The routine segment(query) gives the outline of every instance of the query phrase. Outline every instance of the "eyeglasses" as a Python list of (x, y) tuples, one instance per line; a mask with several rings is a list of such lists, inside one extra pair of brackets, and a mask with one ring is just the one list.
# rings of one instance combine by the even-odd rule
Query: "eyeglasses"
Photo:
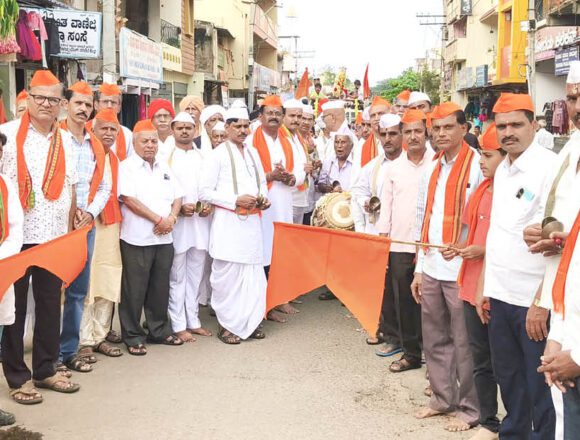
[(57, 105), (61, 102), (61, 98), (44, 96), (43, 95), (39, 95), (29, 94), (33, 99), (34, 103), (39, 106), (44, 104), (47, 100), (51, 107)]

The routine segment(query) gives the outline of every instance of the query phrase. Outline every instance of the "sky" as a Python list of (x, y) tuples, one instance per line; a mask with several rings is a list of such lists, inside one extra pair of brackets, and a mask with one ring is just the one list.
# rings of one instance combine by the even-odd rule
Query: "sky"
[[(427, 49), (440, 46), (440, 26), (422, 26), (415, 14), (442, 14), (443, 7), (441, 0), (356, 0), (352, 1), (324, 0), (279, 0), (278, 4), (283, 7), (278, 9), (279, 35), (300, 35), (298, 42), (298, 52), (314, 51), (314, 57), (298, 59), (299, 73), (307, 66), (310, 72), (320, 73), (327, 64), (337, 69), (342, 66), (347, 67), (347, 75), (351, 80), (358, 79), (362, 81), (367, 63), (369, 63), (369, 81), (371, 86), (380, 80), (397, 76), (406, 69), (415, 65), (415, 58), (424, 57)], [(294, 52), (294, 39), (280, 39), (280, 46), (288, 48), (291, 43), (290, 52)], [(296, 15), (296, 18), (290, 18), (286, 15)], [(439, 22), (443, 19), (435, 19)]]

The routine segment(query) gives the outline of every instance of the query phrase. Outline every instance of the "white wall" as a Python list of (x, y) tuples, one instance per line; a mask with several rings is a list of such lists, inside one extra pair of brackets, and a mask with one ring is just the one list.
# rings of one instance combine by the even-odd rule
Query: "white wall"
[(545, 103), (553, 101), (557, 99), (565, 99), (565, 94), (566, 76), (556, 76), (552, 73), (546, 73), (536, 72), (536, 97), (535, 101), (536, 109), (536, 114), (541, 115), (545, 114), (542, 110)]

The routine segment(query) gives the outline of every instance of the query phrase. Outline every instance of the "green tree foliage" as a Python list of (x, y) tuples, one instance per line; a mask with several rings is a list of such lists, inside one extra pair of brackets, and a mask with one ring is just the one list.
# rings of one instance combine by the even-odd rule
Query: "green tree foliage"
[(434, 72), (426, 70), (416, 73), (413, 69), (409, 68), (395, 78), (385, 79), (378, 82), (376, 86), (372, 89), (373, 95), (380, 95), (392, 102), (398, 94), (405, 90), (421, 90), (428, 94), (431, 98), (434, 104), (439, 104), (439, 95), (440, 79), (438, 74)]

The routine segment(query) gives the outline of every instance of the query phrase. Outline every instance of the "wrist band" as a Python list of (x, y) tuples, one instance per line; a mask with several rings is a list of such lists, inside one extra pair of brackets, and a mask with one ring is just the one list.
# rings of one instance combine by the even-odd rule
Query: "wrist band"
[(162, 222), (163, 218), (163, 217), (160, 216), (159, 219), (154, 225), (157, 226)]

